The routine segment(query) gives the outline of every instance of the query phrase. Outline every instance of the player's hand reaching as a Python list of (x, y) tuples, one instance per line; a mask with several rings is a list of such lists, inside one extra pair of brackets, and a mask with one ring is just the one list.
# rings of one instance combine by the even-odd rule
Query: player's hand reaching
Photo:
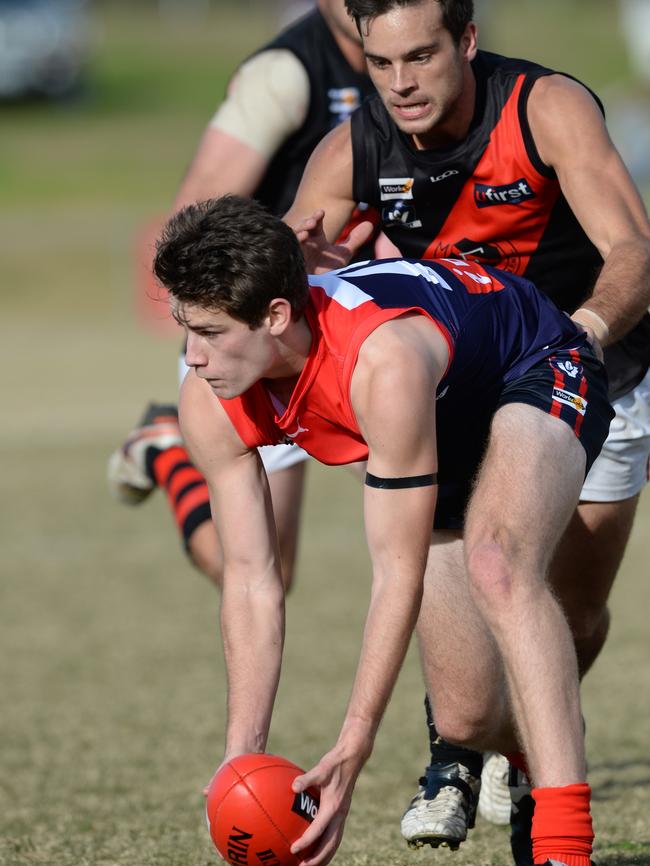
[(323, 226), (324, 210), (318, 210), (298, 224), (294, 229), (302, 249), (306, 264), (307, 272), (313, 274), (318, 274), (346, 266), (354, 255), (370, 238), (375, 230), (371, 221), (363, 221), (354, 226), (342, 243), (330, 243), (325, 234)]
[(312, 769), (294, 780), (292, 787), (294, 792), (299, 793), (311, 787), (320, 788), (320, 803), (318, 813), (308, 829), (291, 847), (291, 852), (302, 857), (301, 866), (325, 866), (333, 857), (340, 844), (344, 827), (357, 777), (369, 752), (364, 755), (365, 750), (350, 750), (339, 743)]
[(609, 328), (602, 318), (592, 310), (583, 307), (575, 311), (571, 317), (575, 324), (576, 324), (586, 332), (588, 340), (594, 353), (602, 363), (604, 359), (603, 347), (609, 336)]

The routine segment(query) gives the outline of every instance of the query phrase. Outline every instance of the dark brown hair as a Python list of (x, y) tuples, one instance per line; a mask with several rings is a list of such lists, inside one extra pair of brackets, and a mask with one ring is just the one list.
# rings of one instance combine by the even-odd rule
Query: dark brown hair
[[(458, 44), (465, 31), (468, 24), (473, 20), (474, 10), (473, 0), (436, 0), (442, 8), (444, 26), (450, 33), (455, 43)], [(402, 7), (419, 4), (423, 0), (345, 0), (345, 5), (348, 13), (355, 21), (361, 34), (361, 20), (366, 18), (373, 19), (387, 12), (396, 7)]]
[(182, 303), (194, 304), (206, 309), (219, 309), (255, 328), (261, 324), (273, 298), (281, 297), (290, 301), (294, 318), (299, 318), (307, 303), (308, 287), (303, 255), (293, 230), (255, 200), (232, 195), (188, 205), (174, 215), (166, 224), (157, 245), (153, 269), (157, 278), (173, 297)]

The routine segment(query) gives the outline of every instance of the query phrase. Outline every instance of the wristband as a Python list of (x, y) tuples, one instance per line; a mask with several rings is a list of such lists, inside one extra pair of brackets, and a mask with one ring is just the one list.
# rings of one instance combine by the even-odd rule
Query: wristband
[(575, 316), (579, 313), (586, 313), (590, 315), (594, 321), (599, 325), (600, 331), (596, 331), (596, 336), (600, 343), (604, 343), (609, 336), (609, 327), (599, 314), (588, 308), (582, 307), (574, 312), (573, 316)]

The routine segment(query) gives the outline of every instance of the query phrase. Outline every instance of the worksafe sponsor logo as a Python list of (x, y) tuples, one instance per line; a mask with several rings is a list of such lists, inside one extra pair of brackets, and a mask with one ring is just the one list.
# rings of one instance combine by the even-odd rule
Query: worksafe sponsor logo
[(329, 104), (329, 110), (331, 114), (335, 115), (335, 122), (338, 123), (346, 119), (360, 104), (360, 91), (355, 87), (345, 87), (343, 88), (331, 88), (328, 90)]
[(536, 197), (534, 192), (524, 177), (510, 183), (499, 186), (493, 186), (476, 183), (474, 186), (474, 196), (475, 202), (478, 208), (482, 208), (500, 205), (506, 205), (511, 204), (518, 205), (525, 201)]
[(588, 402), (582, 397), (560, 388), (555, 387), (553, 390), (553, 399), (558, 402), (571, 407), (576, 410), (579, 414), (583, 416), (585, 415)]
[(422, 222), (417, 217), (414, 205), (407, 204), (401, 200), (392, 205), (382, 209), (382, 220), (385, 225), (390, 226), (400, 225), (407, 228), (418, 228), (422, 226)]
[(394, 200), (409, 200), (413, 199), (413, 192), (414, 178), (410, 177), (404, 177), (400, 178), (379, 178), (380, 196), (381, 201)]

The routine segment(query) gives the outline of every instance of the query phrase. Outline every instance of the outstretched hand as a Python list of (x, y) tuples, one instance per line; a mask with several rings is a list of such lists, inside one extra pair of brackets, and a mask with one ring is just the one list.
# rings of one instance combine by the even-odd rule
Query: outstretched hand
[(341, 842), (345, 822), (350, 806), (352, 794), (356, 780), (365, 759), (361, 754), (344, 755), (341, 746), (335, 746), (314, 768), (294, 780), (292, 788), (295, 793), (299, 793), (311, 787), (320, 788), (320, 803), (317, 815), (307, 830), (291, 847), (292, 853), (302, 856), (301, 866), (325, 866), (333, 857)]
[(330, 243), (325, 234), (323, 225), (324, 215), (324, 210), (317, 210), (311, 216), (304, 219), (294, 230), (302, 249), (308, 273), (319, 274), (335, 269), (345, 267), (358, 250), (369, 240), (375, 228), (371, 222), (365, 221), (355, 225), (342, 243)]
[(574, 316), (571, 316), (572, 320), (586, 333), (587, 339), (597, 359), (602, 363), (604, 360), (604, 354), (602, 345), (594, 329), (589, 324), (582, 321)]

